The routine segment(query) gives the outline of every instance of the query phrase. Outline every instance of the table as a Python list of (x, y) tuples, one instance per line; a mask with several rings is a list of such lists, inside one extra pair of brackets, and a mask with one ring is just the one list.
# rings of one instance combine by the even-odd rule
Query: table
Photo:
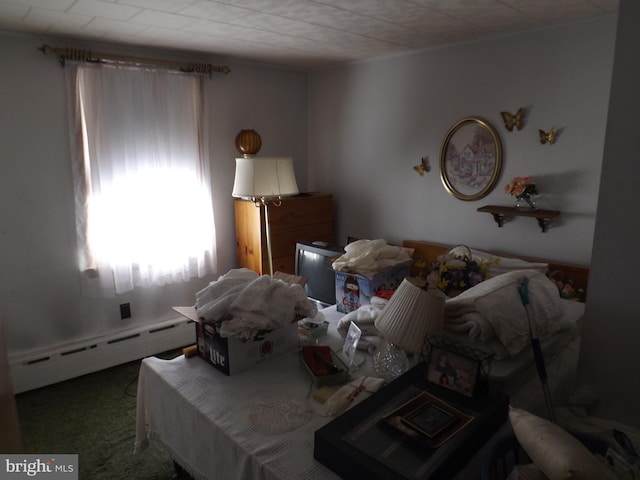
[[(138, 390), (135, 452), (141, 452), (150, 440), (159, 442), (165, 446), (175, 461), (196, 479), (280, 479), (331, 480), (340, 478), (313, 458), (314, 432), (333, 418), (320, 415), (320, 405), (311, 398), (312, 386), (310, 378), (300, 363), (297, 352), (291, 352), (269, 359), (233, 376), (226, 376), (198, 357), (187, 358), (182, 355), (170, 361), (151, 357), (143, 360), (140, 368)], [(282, 434), (269, 434), (250, 425), (250, 416), (266, 404), (282, 402), (282, 407), (286, 408), (285, 399), (311, 406), (312, 414), (308, 422), (296, 430)], [(337, 319), (343, 316), (333, 306), (323, 310), (330, 321), (328, 334), (321, 341), (338, 351), (343, 341), (336, 329)]]
[[(140, 453), (150, 441), (157, 441), (165, 446), (175, 461), (197, 480), (220, 479), (265, 479), (335, 480), (340, 477), (313, 457), (315, 432), (331, 421), (331, 417), (322, 416), (320, 405), (311, 398), (312, 384), (295, 351), (269, 359), (233, 376), (227, 376), (198, 357), (187, 358), (181, 356), (169, 361), (151, 357), (143, 360), (139, 372), (135, 450)], [(280, 405), (294, 420), (301, 412), (309, 421), (297, 429), (279, 434), (269, 433), (251, 422), (256, 412), (264, 412), (263, 405)], [(339, 350), (343, 341), (336, 329), (337, 321), (342, 315), (336, 312), (334, 306), (323, 310), (330, 322), (327, 336), (322, 338), (322, 343), (330, 345), (334, 350)], [(365, 354), (365, 362), (355, 376), (371, 374), (371, 357)], [(311, 415), (296, 409), (295, 405), (308, 405), (311, 409)], [(477, 468), (471, 466), (472, 477), (476, 476)], [(285, 402), (294, 401), (294, 407)]]
[(332, 418), (313, 415), (306, 424), (290, 433), (280, 435), (263, 433), (251, 427), (248, 415), (263, 401), (271, 401), (286, 397), (305, 401), (311, 388), (308, 377), (301, 367), (295, 352), (271, 359), (235, 376), (226, 376), (198, 357), (186, 358), (182, 356), (169, 361), (153, 358), (143, 359), (139, 377), (136, 438), (136, 451), (140, 451), (149, 439), (158, 441), (167, 447), (174, 460), (196, 479), (281, 479), (285, 478), (326, 479), (340, 478), (313, 458), (313, 433)]

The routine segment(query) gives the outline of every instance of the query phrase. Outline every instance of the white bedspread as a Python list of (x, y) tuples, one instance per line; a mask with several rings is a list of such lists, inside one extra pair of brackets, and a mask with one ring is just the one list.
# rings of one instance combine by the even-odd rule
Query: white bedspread
[[(474, 340), (482, 344), (493, 345), (496, 357), (514, 356), (528, 346), (530, 340), (529, 319), (539, 339), (559, 331), (569, 329), (570, 325), (562, 322), (562, 311), (557, 287), (543, 274), (534, 270), (517, 270), (490, 278), (446, 302), (445, 307), (446, 316), (445, 329), (453, 333), (466, 334)], [(528, 282), (529, 300), (529, 307), (525, 309), (518, 290), (518, 285), (523, 278)]]

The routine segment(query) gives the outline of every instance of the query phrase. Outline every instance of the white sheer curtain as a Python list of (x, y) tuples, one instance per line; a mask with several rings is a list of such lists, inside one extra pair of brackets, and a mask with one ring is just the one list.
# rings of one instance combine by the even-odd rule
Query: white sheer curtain
[(204, 145), (202, 77), (160, 70), (88, 65), (66, 66), (70, 104), (71, 140), (74, 156), (74, 172), (79, 259), (85, 282), (93, 291), (123, 293), (139, 286), (161, 285), (184, 281), (213, 271), (215, 259), (215, 236), (208, 163)]

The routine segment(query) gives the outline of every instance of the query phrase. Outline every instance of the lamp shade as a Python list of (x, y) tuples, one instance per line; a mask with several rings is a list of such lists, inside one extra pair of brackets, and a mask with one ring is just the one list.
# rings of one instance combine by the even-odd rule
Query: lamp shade
[(437, 334), (441, 329), (444, 316), (445, 296), (443, 292), (437, 289), (423, 290), (406, 279), (405, 278), (376, 319), (375, 326), (386, 339), (397, 347), (407, 352), (418, 353), (422, 351), (426, 334)]
[(294, 171), (292, 157), (250, 157), (248, 158), (236, 158), (236, 165), (235, 178), (232, 196), (242, 198), (253, 199), (276, 198), (299, 194)]

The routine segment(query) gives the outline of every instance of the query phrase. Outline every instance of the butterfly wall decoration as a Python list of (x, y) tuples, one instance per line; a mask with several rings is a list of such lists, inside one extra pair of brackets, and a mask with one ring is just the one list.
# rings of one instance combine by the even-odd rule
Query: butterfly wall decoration
[(422, 157), (421, 160), (421, 164), (419, 165), (413, 166), (413, 169), (421, 176), (423, 176), (425, 172), (429, 172), (430, 171), (430, 167), (428, 161), (428, 157)]
[(554, 127), (554, 129), (552, 129), (548, 132), (546, 132), (540, 129), (539, 131), (541, 144), (545, 144), (546, 143), (550, 144), (550, 145), (554, 143), (556, 138), (557, 131)]
[(523, 125), (523, 120), (524, 112), (523, 108), (519, 108), (515, 115), (505, 111), (501, 112), (500, 113), (505, 124), (505, 128), (509, 131), (513, 131), (514, 127), (518, 130), (521, 130)]

